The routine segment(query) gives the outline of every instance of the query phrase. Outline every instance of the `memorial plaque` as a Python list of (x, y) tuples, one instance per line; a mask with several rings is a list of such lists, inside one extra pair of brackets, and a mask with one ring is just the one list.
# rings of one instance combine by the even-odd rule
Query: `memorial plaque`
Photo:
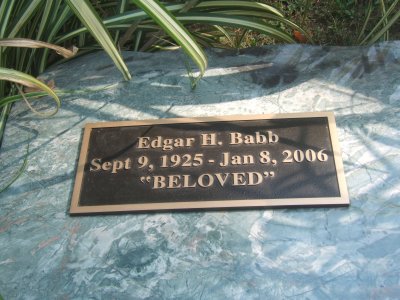
[(349, 205), (349, 201), (338, 142), (334, 115), (330, 112), (313, 113), (199, 118), (166, 119), (144, 121), (96, 123), (86, 125), (71, 204), (70, 213), (75, 214), (140, 211), (226, 208), (316, 206)]

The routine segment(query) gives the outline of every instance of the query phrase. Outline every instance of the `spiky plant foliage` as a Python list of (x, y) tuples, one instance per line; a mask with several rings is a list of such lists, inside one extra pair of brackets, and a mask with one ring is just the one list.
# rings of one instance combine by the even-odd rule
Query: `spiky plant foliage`
[[(58, 95), (63, 91), (53, 90), (53, 85), (44, 83), (34, 78), (48, 66), (62, 57), (68, 59), (75, 55), (77, 48), (85, 48), (81, 52), (102, 49), (108, 53), (125, 80), (129, 80), (131, 75), (120, 54), (120, 49), (147, 51), (154, 51), (159, 49), (182, 48), (197, 67), (201, 78), (207, 66), (207, 59), (201, 47), (229, 47), (240, 48), (247, 35), (254, 36), (254, 32), (260, 33), (274, 40), (289, 43), (295, 42), (292, 36), (293, 31), (302, 35), (303, 40), (312, 42), (307, 32), (283, 16), (281, 12), (263, 0), (256, 1), (192, 0), (178, 0), (161, 3), (156, 0), (2, 0), (0, 4), (0, 148), (6, 122), (13, 102), (24, 99), (34, 112), (44, 115), (53, 115), (61, 105)], [(371, 10), (377, 6), (373, 0), (369, 0), (370, 5), (366, 11), (365, 23), (360, 33), (358, 43), (363, 44), (371, 44), (382, 38), (388, 38), (388, 30), (400, 17), (398, 6), (400, 0), (391, 0), (389, 6), (384, 0), (380, 0), (381, 18), (371, 30), (370, 22)], [(38, 99), (45, 95), (50, 95), (55, 102), (55, 110), (49, 113), (36, 112), (27, 99)], [(28, 87), (30, 91), (24, 91), (22, 86)]]
[(390, 6), (387, 2), (389, 1), (379, 0), (379, 9), (381, 16), (379, 20), (374, 25), (373, 23), (373, 28), (368, 31), (366, 29), (371, 22), (372, 24), (371, 18), (374, 9), (377, 10), (377, 4), (373, 2), (375, 1), (369, 0), (366, 12), (365, 21), (359, 35), (357, 40), (357, 44), (362, 45), (370, 45), (382, 39), (388, 42), (389, 38), (389, 31), (392, 26), (400, 19), (400, 0), (395, 0), (390, 3)]
[[(57, 53), (69, 59), (76, 51), (68, 50), (74, 47), (85, 48), (86, 51), (101, 48), (108, 53), (127, 81), (132, 77), (120, 54), (119, 49), (151, 51), (175, 45), (182, 48), (199, 69), (201, 77), (207, 66), (207, 59), (201, 46), (226, 47), (221, 41), (230, 37), (232, 31), (228, 28), (243, 28), (243, 36), (250, 31), (256, 31), (270, 36), (278, 40), (291, 43), (295, 41), (287, 29), (292, 28), (301, 32), (307, 37), (306, 32), (288, 20), (276, 9), (269, 5), (252, 1), (174, 1), (162, 4), (156, 0), (122, 0), (118, 1), (60, 0), (2, 0), (0, 7), (0, 143), (12, 102), (47, 93), (54, 98), (58, 108), (60, 101), (52, 89), (34, 78), (51, 63), (57, 60)], [(36, 88), (44, 93), (38, 92), (23, 94), (20, 85)], [(240, 42), (234, 45), (240, 47)]]
[[(243, 28), (242, 38), (248, 31), (256, 31), (270, 36), (275, 39), (290, 43), (294, 42), (288, 28), (296, 29), (307, 36), (306, 32), (288, 20), (276, 9), (269, 5), (252, 1), (202, 1), (198, 0), (178, 1), (170, 1), (162, 4), (156, 0), (119, 0), (2, 0), (0, 4), (0, 148), (7, 119), (13, 102), (24, 100), (35, 113), (48, 116), (55, 113), (61, 104), (57, 94), (61, 93), (50, 84), (43, 83), (35, 77), (61, 56), (67, 59), (75, 55), (78, 48), (84, 48), (86, 52), (97, 48), (106, 51), (122, 74), (125, 80), (129, 80), (131, 75), (120, 54), (120, 49), (151, 51), (173, 46), (182, 48), (198, 68), (201, 78), (207, 66), (207, 59), (203, 51), (203, 46), (226, 47), (221, 41), (231, 36), (229, 28)], [(50, 95), (56, 104), (55, 110), (49, 113), (36, 111), (28, 101), (41, 99), (44, 95)], [(240, 47), (240, 42), (236, 42), (235, 47)], [(30, 89), (24, 91), (23, 86)]]

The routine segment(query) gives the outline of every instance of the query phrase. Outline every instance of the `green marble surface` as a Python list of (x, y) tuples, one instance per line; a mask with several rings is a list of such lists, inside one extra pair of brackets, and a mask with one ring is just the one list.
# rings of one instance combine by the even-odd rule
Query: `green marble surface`
[[(42, 77), (54, 80), (58, 88), (75, 91), (62, 96), (62, 110), (52, 119), (37, 118), (23, 103), (14, 106), (0, 155), (0, 181), (4, 184), (15, 173), (22, 162), (28, 142), (30, 146), (29, 162), (24, 173), (0, 198), (0, 294), (6, 299), (311, 299), (399, 299), (400, 290), (400, 41), (368, 47), (314, 47), (301, 45), (275, 46), (245, 50), (239, 53), (228, 51), (209, 52), (209, 69), (195, 90), (191, 91), (183, 56), (179, 52), (149, 53), (123, 53), (134, 78), (126, 83), (104, 53), (94, 53), (51, 68)], [(312, 111), (334, 111), (351, 203), (348, 208), (269, 209), (239, 211), (187, 212), (70, 217), (68, 213), (84, 123), (88, 122), (271, 113), (306, 112)], [(40, 101), (40, 108), (51, 107), (51, 101)]]

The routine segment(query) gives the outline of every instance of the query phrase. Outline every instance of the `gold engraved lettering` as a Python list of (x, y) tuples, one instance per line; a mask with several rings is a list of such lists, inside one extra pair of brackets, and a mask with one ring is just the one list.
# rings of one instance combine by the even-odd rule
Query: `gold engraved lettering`
[(139, 137), (138, 139), (138, 143), (137, 148), (142, 149), (146, 149), (150, 147), (149, 140), (151, 139), (148, 137)]
[(217, 145), (216, 136), (216, 134), (215, 133), (211, 133), (209, 134), (201, 134), (201, 145), (204, 146), (213, 146)]
[(228, 152), (224, 152), (223, 155), (223, 160), (220, 164), (220, 166), (224, 167), (228, 165), (229, 161), (229, 157), (230, 153)]
[(112, 162), (112, 172), (110, 172), (114, 174), (116, 173), (120, 170), (124, 169), (128, 169), (126, 167), (126, 163), (130, 164), (129, 163), (130, 159), (129, 158), (124, 162), (125, 161), (115, 160)]
[(224, 152), (222, 153), (223, 157), (222, 162), (220, 162), (220, 166), (223, 167), (224, 167), (230, 164), (233, 165), (242, 165), (242, 164), (246, 165), (250, 164), (254, 164), (254, 156), (252, 155), (242, 155), (244, 156), (237, 155), (233, 155), (231, 158), (229, 152)]
[(189, 175), (183, 175), (183, 187), (186, 188), (193, 188), (197, 186), (196, 182), (195, 182), (191, 184), (190, 185), (190, 180), (191, 176)]
[(101, 168), (101, 159), (97, 158), (93, 158), (91, 162), (90, 171), (99, 171)]
[[(173, 141), (175, 140), (171, 139), (164, 139), (163, 144), (162, 150), (172, 150), (173, 148)], [(158, 140), (161, 140), (161, 138), (159, 135)]]
[(180, 138), (176, 138), (173, 145), (178, 148), (180, 147), (184, 147), (185, 146), (184, 139)]
[(233, 179), (233, 185), (235, 186), (242, 185), (246, 185), (245, 175), (244, 171), (243, 173), (232, 173)]
[(102, 165), (102, 169), (105, 171), (109, 171), (111, 169), (112, 165), (112, 163), (107, 161), (108, 162), (104, 162)]
[(160, 176), (156, 175), (154, 176), (153, 177), (153, 189), (161, 189), (166, 187), (165, 179), (167, 179), (163, 176)]
[(139, 137), (138, 139), (137, 148), (140, 149), (145, 149), (154, 148), (152, 149), (160, 148), (164, 151), (169, 151), (175, 149), (173, 148), (192, 147), (194, 142), (195, 142), (195, 138), (164, 138), (161, 136), (157, 136), (153, 138), (147, 137)]
[[(210, 174), (201, 174), (198, 179), (198, 182), (199, 186), (204, 187), (209, 187), (213, 185), (214, 181), (214, 177)], [(207, 178), (205, 181), (206, 176)]]
[(126, 170), (131, 169), (132, 163), (131, 159), (129, 158), (128, 157), (125, 161), (124, 167)]
[(243, 164), (254, 164), (254, 156), (252, 155), (243, 155)]
[(112, 170), (111, 171), (112, 174), (116, 174), (119, 171), (123, 169), (127, 170), (131, 168), (131, 164), (132, 162), (130, 158), (128, 158), (124, 161), (117, 160), (113, 160), (112, 162), (107, 161), (103, 163), (102, 163), (101, 159), (96, 158), (91, 161), (90, 166), (90, 171), (97, 171), (101, 170), (108, 171)]
[(238, 155), (233, 155), (231, 161), (232, 165), (241, 165), (242, 163), (241, 157)]
[(257, 172), (248, 172), (248, 185), (257, 185), (261, 183), (263, 179), (262, 174), (261, 174)]
[(195, 138), (186, 138), (186, 142), (185, 147), (192, 147), (195, 141)]
[(124, 163), (122, 161), (116, 160), (117, 161), (113, 161), (112, 164), (112, 172), (110, 173), (115, 173), (113, 174), (117, 173), (117, 171), (122, 169), (124, 167)]
[[(218, 181), (222, 188), (224, 186), (229, 176), (229, 173), (225, 173), (221, 174), (222, 173), (216, 173), (215, 175)], [(225, 175), (225, 177), (222, 176)]]
[(240, 133), (234, 132), (236, 133), (230, 133), (230, 144), (236, 145), (237, 144), (241, 144), (243, 140), (242, 140), (241, 136), (243, 135)]
[(265, 135), (257, 131), (254, 136), (252, 135), (244, 135), (241, 133), (237, 132), (233, 132), (229, 134), (230, 136), (230, 144), (232, 145), (247, 144), (260, 144), (277, 143), (279, 140), (279, 136), (271, 131), (266, 131)]
[(169, 175), (168, 178), (168, 184), (167, 188), (180, 188), (181, 186), (180, 179), (181, 181), (181, 175)]
[(194, 188), (198, 186), (204, 188), (208, 188), (214, 185), (218, 185), (222, 187), (226, 186), (228, 183), (234, 186), (243, 186), (247, 185), (252, 186), (261, 184), (263, 181), (263, 175), (258, 172), (237, 172), (235, 173), (218, 173), (212, 174), (206, 173), (202, 174), (196, 178), (192, 178), (192, 176), (187, 174), (181, 175), (170, 175), (166, 176), (156, 175), (152, 176), (153, 180), (152, 189), (169, 189), (190, 188)]
[[(161, 136), (157, 136), (154, 140), (152, 140), (150, 144), (151, 146), (151, 148), (161, 148), (162, 146), (162, 138)], [(167, 144), (168, 146), (168, 141)]]
[(255, 138), (253, 136), (249, 135), (245, 135), (244, 138), (244, 144), (255, 144)]

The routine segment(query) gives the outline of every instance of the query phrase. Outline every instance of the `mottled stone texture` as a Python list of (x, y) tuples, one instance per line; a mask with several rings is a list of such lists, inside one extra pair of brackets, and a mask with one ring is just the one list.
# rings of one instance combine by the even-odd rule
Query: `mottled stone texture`
[[(12, 187), (0, 195), (0, 294), (7, 299), (333, 299), (396, 299), (400, 293), (400, 41), (363, 48), (349, 47), (273, 46), (236, 52), (228, 51), (209, 52), (209, 68), (196, 89), (191, 91), (183, 56), (179, 52), (146, 54), (140, 53), (123, 53), (134, 76), (132, 81), (124, 82), (108, 57), (102, 53), (90, 54), (52, 68), (43, 77), (55, 80), (57, 87), (72, 92), (62, 95), (62, 109), (54, 118), (37, 118), (21, 103), (15, 106), (6, 130), (6, 136), (1, 152), (1, 182), (5, 182), (15, 173), (22, 162), (28, 142), (31, 148), (26, 171)], [(326, 110), (335, 112), (351, 204), (349, 208), (271, 209), (237, 211), (137, 214), (73, 217), (68, 214), (83, 126), (86, 122), (223, 115), (322, 111)], [(35, 103), (43, 108), (52, 104), (49, 100), (42, 100)]]

